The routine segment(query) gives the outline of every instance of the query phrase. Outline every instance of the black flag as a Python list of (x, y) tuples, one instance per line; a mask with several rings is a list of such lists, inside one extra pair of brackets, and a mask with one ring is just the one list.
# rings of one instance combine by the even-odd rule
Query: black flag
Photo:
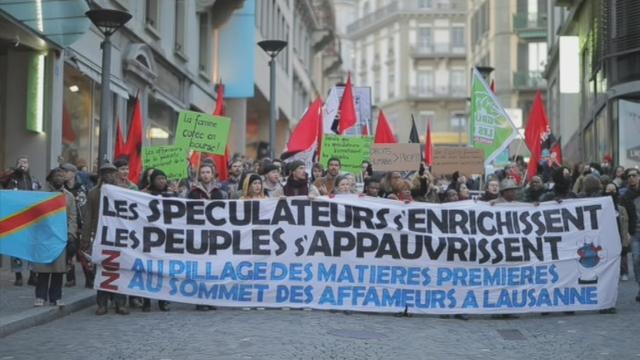
[(412, 125), (409, 138), (409, 143), (420, 143), (418, 132), (416, 127), (415, 120), (413, 114), (411, 115), (412, 121)]

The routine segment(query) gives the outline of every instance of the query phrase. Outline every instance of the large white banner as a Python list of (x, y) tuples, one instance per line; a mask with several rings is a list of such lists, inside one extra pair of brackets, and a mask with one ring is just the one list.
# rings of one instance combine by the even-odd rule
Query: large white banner
[(439, 205), (401, 202), (348, 195), (310, 200), (302, 197), (259, 201), (204, 201), (157, 197), (112, 186), (103, 186), (100, 218), (92, 253), (98, 267), (96, 289), (126, 294), (188, 303), (245, 307), (284, 307), (389, 312), (432, 313), (506, 313), (592, 310), (612, 307), (616, 304), (621, 249), (613, 205), (609, 198), (595, 198), (546, 203), (536, 206), (521, 203), (492, 205), (470, 201)]

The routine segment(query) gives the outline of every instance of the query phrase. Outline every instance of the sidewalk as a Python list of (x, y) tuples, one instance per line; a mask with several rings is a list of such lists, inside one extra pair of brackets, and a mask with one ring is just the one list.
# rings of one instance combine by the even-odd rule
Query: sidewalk
[[(23, 286), (13, 286), (15, 275), (9, 271), (9, 257), (2, 256), (2, 265), (0, 269), (0, 338), (24, 329), (51, 321), (95, 304), (95, 290), (84, 288), (84, 274), (77, 263), (76, 268), (76, 286), (71, 288), (63, 287), (62, 294), (62, 300), (66, 306), (60, 308), (46, 305), (38, 308), (33, 306), (35, 298), (35, 287), (26, 284), (30, 273), (23, 271)], [(66, 282), (66, 275), (63, 281)]]

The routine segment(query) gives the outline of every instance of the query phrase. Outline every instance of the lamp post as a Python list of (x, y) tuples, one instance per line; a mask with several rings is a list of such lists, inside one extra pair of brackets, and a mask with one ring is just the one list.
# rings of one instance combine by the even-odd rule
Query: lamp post
[(487, 83), (489, 83), (489, 78), (490, 74), (494, 71), (494, 68), (490, 66), (476, 66), (476, 68)]
[(270, 57), (269, 65), (270, 67), (270, 105), (269, 128), (270, 156), (272, 160), (275, 159), (275, 126), (277, 116), (276, 95), (275, 86), (276, 82), (275, 63), (275, 58), (287, 45), (287, 41), (277, 40), (266, 40), (258, 42), (258, 44)]
[(107, 9), (88, 10), (85, 14), (91, 21), (104, 35), (104, 39), (101, 45), (102, 51), (101, 98), (99, 129), (98, 164), (99, 169), (109, 158), (107, 143), (109, 126), (112, 121), (112, 99), (110, 90), (111, 64), (111, 43), (110, 36), (131, 19), (132, 15), (123, 11)]

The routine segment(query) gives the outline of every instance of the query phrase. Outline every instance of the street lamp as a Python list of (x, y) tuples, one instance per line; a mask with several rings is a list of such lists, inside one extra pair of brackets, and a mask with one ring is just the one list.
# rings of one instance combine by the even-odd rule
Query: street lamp
[(88, 10), (85, 14), (102, 33), (104, 35), (104, 39), (101, 45), (103, 53), (102, 60), (101, 89), (101, 100), (99, 130), (98, 163), (98, 169), (107, 161), (109, 157), (107, 145), (109, 126), (112, 121), (112, 98), (110, 93), (111, 61), (111, 45), (110, 36), (114, 33), (132, 18), (132, 15), (123, 11), (107, 9)]
[(270, 57), (269, 65), (270, 67), (270, 105), (269, 128), (270, 154), (271, 159), (275, 159), (275, 126), (277, 114), (275, 85), (276, 83), (275, 62), (275, 58), (287, 45), (287, 41), (277, 40), (266, 40), (258, 42), (258, 44)]
[(490, 74), (494, 71), (494, 68), (490, 66), (476, 66), (476, 68), (480, 73), (484, 80), (488, 83)]

